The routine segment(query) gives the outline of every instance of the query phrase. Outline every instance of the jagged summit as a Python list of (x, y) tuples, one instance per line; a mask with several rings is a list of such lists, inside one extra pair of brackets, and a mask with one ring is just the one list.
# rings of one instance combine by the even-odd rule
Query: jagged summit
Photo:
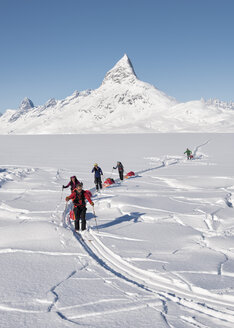
[(57, 101), (53, 98), (49, 99), (45, 104), (45, 107), (52, 107), (56, 105), (57, 103)]
[(135, 82), (137, 78), (132, 64), (130, 60), (126, 54), (124, 54), (124, 55), (116, 64), (110, 71), (108, 71), (104, 79), (102, 84), (113, 82), (111, 83), (119, 83), (128, 82), (133, 83)]
[(21, 103), (19, 107), (19, 110), (23, 110), (21, 111), (27, 110), (33, 108), (34, 108), (34, 104), (33, 103), (29, 98), (25, 97)]
[(10, 122), (14, 122), (15, 121), (22, 115), (26, 113), (31, 109), (35, 107), (33, 103), (29, 98), (25, 97), (21, 103), (17, 111), (16, 110), (16, 114), (15, 112), (10, 119)]

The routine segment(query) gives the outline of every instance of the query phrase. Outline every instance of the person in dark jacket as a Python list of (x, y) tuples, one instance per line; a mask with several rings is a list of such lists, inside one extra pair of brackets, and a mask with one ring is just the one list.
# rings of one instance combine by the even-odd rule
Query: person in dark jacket
[(75, 230), (78, 231), (80, 230), (79, 220), (81, 219), (82, 223), (81, 225), (81, 229), (82, 231), (86, 229), (86, 210), (87, 212), (86, 203), (86, 199), (92, 205), (90, 206), (94, 206), (94, 204), (91, 199), (88, 191), (84, 191), (81, 184), (78, 184), (76, 188), (73, 191), (69, 197), (68, 195), (65, 199), (67, 202), (72, 199), (74, 208), (73, 210), (75, 215)]
[(124, 168), (121, 162), (119, 162), (118, 160), (117, 165), (116, 167), (113, 167), (113, 169), (117, 169), (118, 167), (118, 169), (120, 180), (123, 180)]
[(93, 169), (92, 168), (92, 173), (94, 173), (94, 182), (96, 186), (96, 189), (98, 192), (99, 188), (102, 189), (102, 184), (101, 175), (103, 175), (102, 169), (99, 167), (97, 163), (95, 163)]
[(65, 187), (63, 184), (63, 189), (66, 188), (68, 188), (70, 185), (71, 191), (72, 192), (78, 185), (79, 184), (83, 184), (75, 177), (77, 176), (72, 176), (71, 178), (70, 176), (70, 181)]

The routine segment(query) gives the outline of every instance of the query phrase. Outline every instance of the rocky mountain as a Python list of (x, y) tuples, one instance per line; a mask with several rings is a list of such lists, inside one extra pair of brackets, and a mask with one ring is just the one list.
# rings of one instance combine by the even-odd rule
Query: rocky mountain
[(10, 118), (10, 122), (14, 122), (15, 121), (20, 117), (27, 113), (28, 112), (33, 108), (34, 108), (34, 104), (33, 103), (29, 98), (25, 97), (21, 103), (18, 109)]
[(140, 81), (137, 77), (131, 62), (125, 54), (111, 70), (107, 72), (101, 85), (98, 89), (82, 91), (83, 92), (76, 91), (70, 96), (62, 100), (49, 99), (43, 106), (34, 106), (31, 100), (27, 98), (24, 99), (18, 110), (8, 110), (0, 118), (0, 134), (68, 134), (72, 133), (76, 134), (85, 133), (130, 133), (137, 132), (141, 133), (152, 132), (234, 132), (234, 107), (233, 103), (227, 104), (214, 100), (205, 101), (204, 99), (182, 103), (177, 102), (174, 98), (170, 97), (150, 84)]

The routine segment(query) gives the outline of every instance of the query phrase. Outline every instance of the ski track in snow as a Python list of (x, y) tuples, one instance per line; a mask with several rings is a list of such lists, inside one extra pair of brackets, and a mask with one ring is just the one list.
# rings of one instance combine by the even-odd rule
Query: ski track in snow
[(72, 253), (58, 252), (54, 252), (38, 251), (32, 250), (18, 249), (14, 249), (8, 248), (6, 249), (0, 249), (0, 254), (18, 253), (33, 254), (37, 254), (49, 256), (73, 256), (71, 257), (77, 256), (82, 257), (86, 257), (87, 255), (80, 253)]
[[(86, 233), (87, 237), (80, 237), (78, 234), (76, 237), (90, 256), (99, 264), (107, 270), (118, 276), (120, 278), (139, 287), (157, 294), (158, 296), (162, 295), (167, 298), (173, 291), (175, 296), (180, 300), (178, 304), (188, 307), (188, 303), (191, 303), (190, 307), (195, 310), (198, 308), (199, 312), (208, 313), (207, 309), (209, 306), (200, 304), (200, 302), (204, 302), (208, 304), (215, 304), (215, 306), (225, 306), (234, 309), (234, 297), (228, 295), (226, 301), (223, 297), (223, 295), (211, 294), (202, 290), (200, 292), (191, 292), (191, 288), (188, 288), (187, 284), (182, 284), (181, 281), (171, 281), (167, 279), (137, 268), (122, 259), (101, 243), (96, 234), (92, 231)], [(214, 308), (209, 315), (219, 319), (222, 318), (229, 322), (234, 322), (233, 312), (229, 310), (222, 310), (222, 316), (214, 315), (220, 311)], [(204, 310), (202, 311), (202, 306), (204, 306)], [(167, 289), (167, 293), (163, 292)]]

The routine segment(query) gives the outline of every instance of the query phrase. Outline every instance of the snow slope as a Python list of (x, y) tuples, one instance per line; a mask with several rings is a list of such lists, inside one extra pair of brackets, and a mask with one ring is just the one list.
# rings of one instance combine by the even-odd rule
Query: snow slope
[(234, 132), (234, 103), (227, 104), (216, 100), (203, 101), (203, 99), (198, 101), (192, 101), (185, 103), (179, 103), (173, 98), (168, 96), (164, 93), (148, 83), (140, 81), (137, 77), (133, 67), (127, 55), (124, 55), (106, 75), (100, 87), (94, 90), (88, 90), (80, 92), (76, 91), (70, 96), (62, 100), (49, 99), (46, 105), (35, 107), (30, 99), (25, 98), (17, 111), (8, 110), (5, 114), (0, 117), (0, 134), (72, 134), (95, 133), (119, 133), (178, 132)]
[[(8, 328), (47, 327), (140, 327), (203, 328), (234, 327), (234, 294), (233, 290), (234, 252), (233, 208), (234, 204), (234, 178), (233, 173), (234, 157), (230, 151), (233, 147), (233, 134), (147, 134), (142, 135), (113, 135), (107, 138), (103, 135), (43, 136), (0, 136), (0, 152), (4, 153), (0, 173), (0, 263), (1, 267), (0, 284), (0, 326)], [(93, 190), (92, 164), (97, 161), (103, 169), (105, 178), (113, 176), (117, 183), (94, 197), (97, 225), (89, 204), (87, 214), (89, 230), (80, 236), (73, 231), (73, 226), (68, 217), (69, 207), (65, 210), (64, 198), (70, 191), (60, 189), (74, 173), (83, 181), (85, 188)], [(126, 171), (135, 170), (136, 176), (120, 183), (117, 173), (111, 169), (118, 159), (122, 161)], [(189, 146), (193, 151), (195, 160), (187, 161), (182, 152)], [(99, 148), (93, 147), (94, 142), (98, 144)]]

